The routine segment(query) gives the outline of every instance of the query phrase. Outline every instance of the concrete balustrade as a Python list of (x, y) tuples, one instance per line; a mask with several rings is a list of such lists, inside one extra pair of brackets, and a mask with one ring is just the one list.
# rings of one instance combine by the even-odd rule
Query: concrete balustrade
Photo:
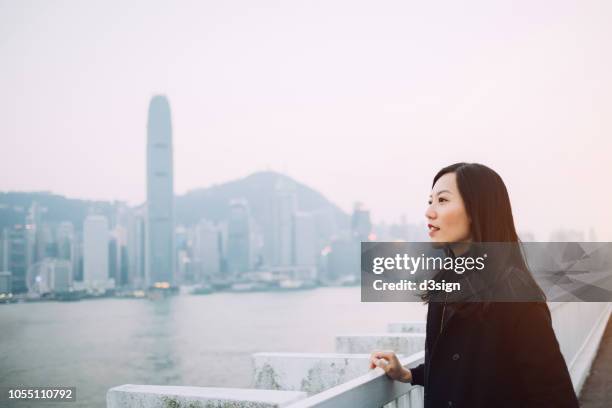
[(553, 323), (553, 327), (570, 374), (575, 392), (579, 394), (588, 375), (593, 361), (596, 355), (604, 330), (612, 312), (612, 303), (596, 302), (558, 302), (549, 304)]
[(369, 354), (375, 350), (391, 350), (398, 354), (411, 355), (424, 350), (425, 340), (425, 333), (379, 333), (377, 334), (348, 334), (336, 336), (335, 345), (336, 352), (341, 353), (365, 353)]
[[(291, 404), (289, 408), (366, 408), (374, 407), (397, 408), (423, 408), (423, 388), (419, 386), (414, 386), (408, 383), (404, 383), (392, 380), (385, 375), (383, 368), (376, 368), (352, 380)], [(423, 362), (424, 356), (424, 350), (411, 356), (400, 358), (400, 363), (405, 367), (412, 367)]]
[(358, 377), (369, 372), (369, 354), (317, 353), (261, 352), (252, 354), (254, 366), (253, 383), (255, 388), (262, 389), (305, 391), (310, 395), (315, 394)]
[(108, 391), (106, 396), (107, 408), (131, 408), (135, 407), (150, 408), (177, 408), (181, 407), (198, 408), (278, 408), (285, 407), (307, 396), (306, 392), (290, 391), (279, 391), (230, 388), (199, 387), (175, 386), (138, 385), (127, 384), (112, 388)]
[(387, 329), (390, 333), (425, 333), (426, 329), (426, 321), (403, 321), (401, 322), (392, 322), (388, 324)]
[[(419, 408), (423, 406), (423, 388), (390, 380), (380, 368), (369, 370), (369, 354), (375, 350), (393, 350), (398, 354), (403, 365), (411, 368), (424, 360), (425, 322), (394, 322), (387, 325), (390, 333), (368, 334), (348, 334), (336, 336), (336, 353), (256, 353), (252, 355), (255, 369), (253, 379), (255, 389), (134, 385), (125, 385), (109, 389), (107, 396), (107, 408), (143, 407), (278, 407), (297, 408), (322, 407), (345, 408), (373, 407), (396, 408)], [(587, 377), (605, 327), (612, 311), (612, 303), (564, 302), (549, 304), (555, 332), (577, 393)]]

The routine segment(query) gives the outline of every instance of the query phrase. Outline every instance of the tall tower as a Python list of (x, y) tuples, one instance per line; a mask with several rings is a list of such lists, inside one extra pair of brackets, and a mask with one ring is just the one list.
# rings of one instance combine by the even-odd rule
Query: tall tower
[(173, 286), (175, 285), (174, 270), (174, 211), (172, 131), (170, 108), (167, 98), (161, 95), (152, 97), (149, 108), (147, 130), (147, 210), (145, 234), (146, 238), (146, 256), (145, 265), (146, 285), (151, 286), (157, 283), (165, 282)]
[(247, 201), (243, 199), (235, 199), (230, 201), (230, 216), (228, 224), (227, 253), (227, 257), (228, 269), (232, 277), (240, 273), (248, 272), (251, 266), (251, 220), (249, 208)]
[(294, 264), (293, 247), (293, 241), (294, 237), (293, 228), (293, 217), (297, 207), (297, 202), (295, 186), (285, 180), (279, 178), (275, 185), (274, 194), (272, 204), (272, 263), (273, 266), (288, 266)]

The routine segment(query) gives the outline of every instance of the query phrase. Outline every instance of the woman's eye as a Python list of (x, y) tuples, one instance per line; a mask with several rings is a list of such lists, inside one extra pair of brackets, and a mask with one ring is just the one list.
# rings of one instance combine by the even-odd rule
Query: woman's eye
[(432, 200), (428, 200), (428, 204), (431, 205), (432, 204)]
[(439, 202), (449, 201), (447, 199), (440, 197), (439, 200)]

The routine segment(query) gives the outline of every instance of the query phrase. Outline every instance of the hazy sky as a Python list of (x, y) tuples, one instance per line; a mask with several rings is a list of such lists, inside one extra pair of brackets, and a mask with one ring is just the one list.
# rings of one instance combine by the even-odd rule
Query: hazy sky
[(125, 200), (135, 204), (145, 199), (146, 115), (150, 98), (158, 92), (169, 96), (174, 129), (175, 190), (180, 193), (241, 177), (266, 168), (281, 171), (314, 188), (349, 212), (356, 199), (370, 207), (375, 221), (393, 221), (405, 213), (409, 221), (422, 221), (432, 176), (440, 167), (458, 161), (479, 161), (497, 170), (507, 183), (519, 229), (533, 231), (540, 240), (556, 228), (596, 229), (600, 239), (612, 240), (612, 44), (612, 2), (606, 1), (359, 1), (353, 0), (293, 1), (225, 0), (211, 1), (0, 1), (0, 190), (47, 190), (77, 198)]

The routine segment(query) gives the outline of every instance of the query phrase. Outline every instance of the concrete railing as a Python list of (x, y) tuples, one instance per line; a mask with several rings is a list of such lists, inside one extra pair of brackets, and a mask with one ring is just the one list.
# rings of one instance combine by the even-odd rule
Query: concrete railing
[[(553, 326), (563, 355), (568, 367), (576, 393), (579, 394), (583, 384), (588, 374), (612, 310), (612, 303), (563, 302), (549, 304), (553, 321)], [(423, 406), (422, 388), (396, 382), (389, 382), (384, 374), (373, 372), (290, 405), (291, 408), (326, 407), (354, 407), (387, 406), (397, 408), (414, 408)], [(413, 357), (402, 360), (402, 364), (407, 367), (413, 367), (420, 362)], [(401, 324), (392, 324), (388, 327), (401, 328)], [(412, 332), (416, 327), (409, 327), (405, 331)]]
[(293, 391), (302, 391), (312, 395), (316, 394), (325, 390), (344, 383), (365, 374), (369, 371), (369, 362), (370, 354), (328, 353), (319, 353), (261, 352), (252, 355), (254, 369), (253, 382), (254, 388), (261, 389)]
[(112, 388), (108, 391), (106, 396), (107, 408), (124, 408), (128, 407), (151, 408), (178, 408), (182, 407), (205, 408), (224, 408), (228, 407), (259, 408), (278, 408), (285, 407), (295, 401), (306, 398), (306, 392), (260, 390), (233, 388), (196, 387), (178, 386), (137, 385), (127, 384)]
[[(331, 388), (312, 396), (289, 405), (288, 408), (308, 408), (312, 407), (323, 408), (349, 408), (362, 407), (366, 408), (373, 407), (398, 408), (423, 408), (423, 387), (413, 385), (392, 380), (387, 377), (382, 368), (377, 368), (369, 372), (345, 383)], [(424, 350), (414, 355), (399, 359), (403, 366), (407, 368), (413, 367), (423, 362), (424, 356)]]
[(588, 375), (593, 361), (596, 355), (603, 333), (612, 311), (612, 303), (584, 302), (564, 302), (562, 303), (549, 303), (555, 333), (570, 373), (575, 392), (579, 394)]
[[(368, 365), (369, 353), (374, 350), (386, 349), (405, 355), (399, 359), (405, 367), (413, 367), (423, 361), (424, 353), (424, 322), (398, 322), (389, 324), (390, 333), (342, 335), (336, 336), (336, 353), (253, 353), (255, 366), (253, 384), (256, 389), (149, 386), (124, 385), (110, 389), (107, 394), (107, 404), (108, 408), (205, 406), (210, 407), (286, 407), (295, 408), (318, 407), (351, 407), (419, 408), (423, 406), (423, 388), (390, 380), (381, 368), (369, 370)], [(571, 375), (575, 390), (579, 393), (588, 374), (612, 309), (612, 303), (565, 302), (549, 304), (555, 332)]]

